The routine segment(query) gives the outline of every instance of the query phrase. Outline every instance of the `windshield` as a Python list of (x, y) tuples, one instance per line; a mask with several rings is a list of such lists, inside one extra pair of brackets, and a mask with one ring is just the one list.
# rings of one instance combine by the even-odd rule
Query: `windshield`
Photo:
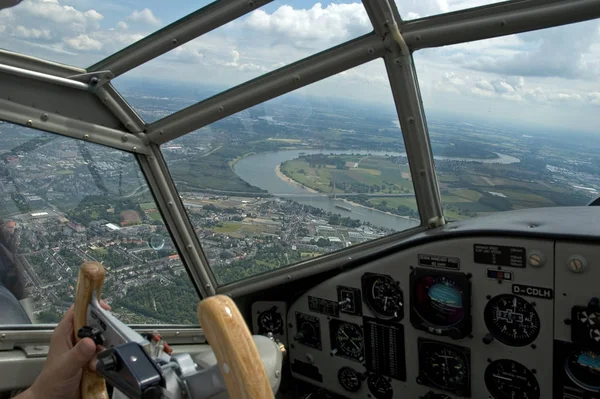
[(600, 25), (597, 20), (572, 25), (494, 39), (420, 51), (414, 55), (423, 97), (446, 217), (452, 220), (469, 218), (493, 212), (536, 207), (586, 205), (600, 193), (600, 143), (597, 138), (600, 121), (600, 82), (597, 68), (600, 63)]

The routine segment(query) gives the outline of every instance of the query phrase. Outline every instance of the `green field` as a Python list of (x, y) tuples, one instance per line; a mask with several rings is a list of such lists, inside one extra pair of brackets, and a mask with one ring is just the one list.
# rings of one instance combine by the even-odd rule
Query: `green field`
[(149, 203), (141, 203), (140, 206), (142, 210), (154, 209), (158, 207), (152, 202), (147, 202)]
[(162, 218), (160, 212), (156, 211), (157, 212), (149, 212), (147, 215), (153, 220), (162, 220)]
[(296, 181), (306, 186), (321, 192), (328, 193), (333, 192), (335, 187), (335, 192), (381, 194), (392, 194), (409, 193), (413, 190), (407, 165), (395, 163), (392, 158), (377, 156), (324, 156), (316, 158), (308, 156), (285, 162), (281, 166), (282, 173)]

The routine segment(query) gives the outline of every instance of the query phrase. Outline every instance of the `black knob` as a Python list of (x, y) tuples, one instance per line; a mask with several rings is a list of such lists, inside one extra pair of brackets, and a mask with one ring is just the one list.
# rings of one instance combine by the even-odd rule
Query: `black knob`
[(495, 338), (492, 333), (487, 333), (482, 339), (483, 343), (487, 345), (491, 344)]
[(300, 331), (296, 333), (294, 337), (294, 340), (298, 341), (303, 339), (305, 335), (302, 331)]
[(86, 338), (90, 338), (94, 341), (96, 345), (103, 345), (105, 341), (102, 331), (95, 327), (85, 326), (78, 330), (77, 336), (81, 339)]
[(156, 386), (152, 386), (154, 387), (150, 387), (145, 390), (144, 391), (142, 395), (142, 399), (161, 399), (163, 396), (163, 391), (160, 387)]
[(114, 354), (113, 354), (108, 351), (105, 352), (108, 354), (100, 354), (98, 357), (97, 369), (100, 371), (115, 371), (117, 367), (117, 360)]

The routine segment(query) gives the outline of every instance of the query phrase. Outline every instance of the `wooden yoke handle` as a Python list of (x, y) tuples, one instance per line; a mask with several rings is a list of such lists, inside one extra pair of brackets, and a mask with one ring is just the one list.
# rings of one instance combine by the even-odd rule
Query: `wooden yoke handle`
[[(92, 298), (92, 295), (95, 289), (99, 301), (103, 286), (105, 275), (105, 269), (99, 262), (86, 262), (81, 265), (79, 270), (76, 290), (75, 303), (74, 331), (73, 331), (75, 342), (80, 340), (77, 336), (78, 329), (87, 325), (87, 314), (88, 306)], [(108, 399), (108, 395), (104, 378), (85, 367), (82, 374), (81, 389), (81, 395), (82, 399)]]
[(202, 300), (198, 306), (198, 315), (200, 323), (205, 335), (215, 354), (219, 368), (224, 379), (230, 399), (274, 399), (273, 393), (261, 358), (247, 326), (236, 305), (230, 297), (218, 295)]

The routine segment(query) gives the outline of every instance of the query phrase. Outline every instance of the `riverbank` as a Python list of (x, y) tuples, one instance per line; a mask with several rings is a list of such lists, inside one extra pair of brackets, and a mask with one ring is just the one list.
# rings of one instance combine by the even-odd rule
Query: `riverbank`
[[(275, 167), (275, 173), (279, 179), (287, 183), (295, 186), (300, 187), (312, 193), (319, 194), (326, 196), (326, 194), (322, 193), (307, 186), (291, 178), (282, 172), (280, 168), (281, 163)], [(398, 217), (404, 219), (408, 221), (412, 221), (420, 223), (419, 219), (412, 218), (408, 216), (391, 213), (392, 212), (382, 211), (373, 207), (369, 207), (359, 203), (345, 199), (340, 198), (336, 200), (340, 200), (349, 205), (369, 210), (392, 216)], [(344, 214), (344, 216), (352, 217), (352, 212), (347, 213), (349, 214)]]
[(315, 190), (296, 181), (291, 178), (283, 173), (280, 168), (281, 164), (281, 163), (276, 166), (275, 171), (276, 176), (283, 181), (287, 183), (304, 189), (312, 193), (319, 194), (323, 194)]
[(384, 214), (397, 217), (411, 221), (416, 221), (414, 222), (420, 223), (420, 219), (411, 218), (411, 217), (403, 215), (395, 214), (390, 212), (384, 211), (382, 211), (376, 208), (366, 206), (362, 204), (345, 199), (342, 199), (342, 201), (348, 204), (366, 209), (375, 211)]

